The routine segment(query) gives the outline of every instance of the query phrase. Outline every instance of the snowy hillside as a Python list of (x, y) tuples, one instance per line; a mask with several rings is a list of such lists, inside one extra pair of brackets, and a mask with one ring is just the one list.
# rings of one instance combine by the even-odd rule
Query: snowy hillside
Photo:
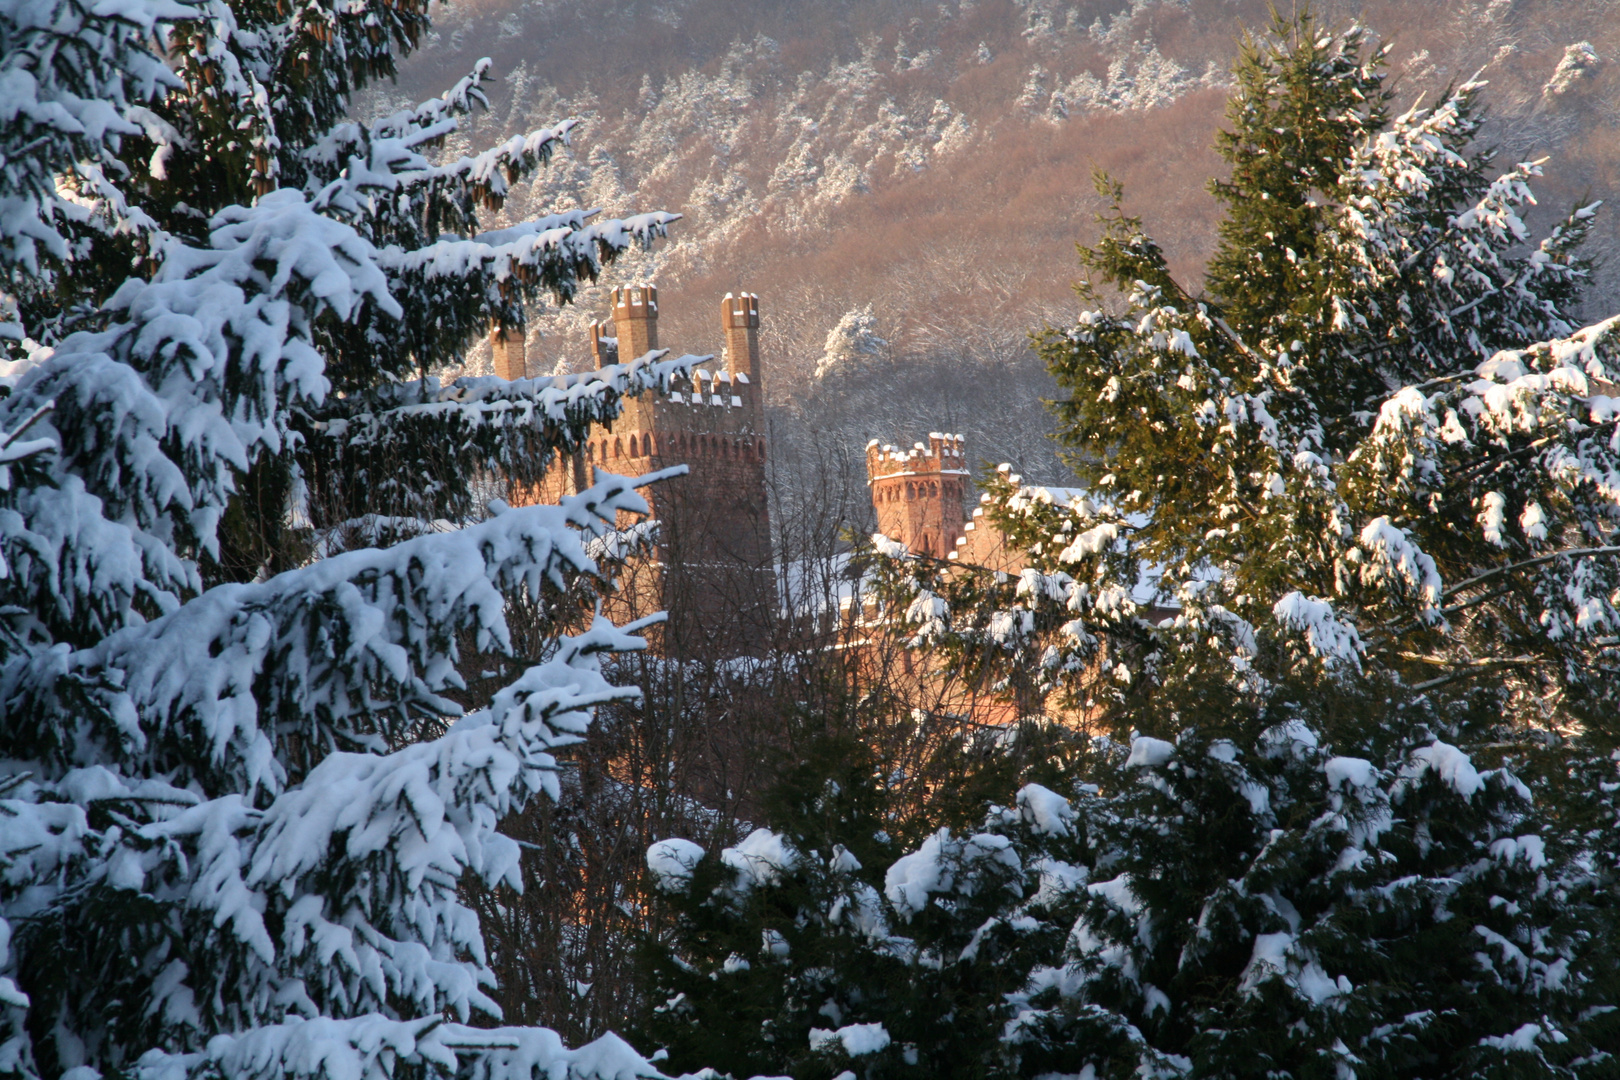
[[(462, 134), (468, 146), (573, 115), (583, 121), (572, 152), (509, 202), (506, 215), (519, 220), (543, 206), (658, 207), (686, 215), (669, 240), (611, 276), (655, 278), (662, 289), (665, 343), (694, 351), (716, 350), (715, 301), (730, 288), (760, 293), (773, 404), (822, 404), (812, 424), (863, 445), (868, 434), (905, 439), (942, 424), (968, 433), (972, 455), (1011, 457), (1039, 473), (1044, 422), (1032, 398), (1049, 390), (1025, 349), (1025, 332), (1072, 308), (1073, 242), (1094, 237), (1091, 169), (1101, 167), (1126, 183), (1129, 209), (1140, 214), (1188, 280), (1212, 244), (1214, 204), (1203, 188), (1220, 164), (1210, 147), (1242, 28), (1262, 25), (1266, 6), (1241, 0), (1058, 2), (1054, 0), (766, 0), (480, 0), (446, 7), (398, 85), (368, 111), (416, 100), (489, 54), (504, 77), (489, 114)], [(1512, 158), (1546, 157), (1551, 213), (1587, 192), (1600, 199), (1620, 186), (1620, 37), (1599, 3), (1427, 2), (1326, 5), (1328, 19), (1361, 18), (1391, 43), (1399, 106), (1484, 67), (1495, 142)], [(600, 288), (569, 309), (532, 312), (529, 352), (535, 375), (588, 365), (583, 324), (606, 311)], [(887, 348), (858, 354), (870, 367), (827, 362), (828, 333), (871, 304), (867, 327)], [(1594, 247), (1614, 251), (1615, 225), (1605, 222)], [(824, 385), (817, 372), (837, 371), (839, 386)], [(474, 369), (488, 364), (487, 350), (469, 357)]]

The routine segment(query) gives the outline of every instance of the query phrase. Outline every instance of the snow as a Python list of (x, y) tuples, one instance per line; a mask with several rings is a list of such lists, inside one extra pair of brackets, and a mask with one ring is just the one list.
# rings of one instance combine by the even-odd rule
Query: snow
[(892, 559), (903, 559), (909, 557), (910, 553), (904, 544), (890, 539), (881, 533), (874, 533), (871, 538), (874, 548), (883, 556)]
[(153, 1050), (140, 1057), (129, 1072), (135, 1080), (186, 1080), (198, 1074), (261, 1078), (285, 1077), (289, 1080), (389, 1080), (400, 1067), (478, 1076), (486, 1080), (522, 1080), (538, 1075), (563, 1075), (580, 1080), (652, 1080), (663, 1074), (616, 1035), (609, 1034), (576, 1049), (568, 1049), (556, 1033), (544, 1028), (497, 1027), (476, 1028), (431, 1017), (417, 1020), (395, 1020), (373, 1014), (344, 1019), (292, 1018), (243, 1033), (216, 1035), (201, 1052), (182, 1054)]
[(1304, 634), (1311, 653), (1323, 659), (1330, 668), (1352, 668), (1359, 671), (1363, 644), (1354, 626), (1338, 618), (1330, 602), (1322, 598), (1308, 597), (1297, 591), (1290, 591), (1275, 603), (1272, 613), (1280, 625)]
[(1334, 979), (1302, 950), (1298, 948), (1296, 935), (1291, 931), (1256, 934), (1250, 960), (1240, 978), (1240, 991), (1255, 994), (1261, 984), (1273, 978), (1282, 978), (1302, 996), (1316, 1005), (1321, 1005), (1334, 997), (1351, 992), (1353, 987), (1344, 975)]
[(992, 833), (982, 833), (964, 838), (956, 838), (949, 828), (942, 828), (922, 842), (919, 848), (895, 861), (885, 873), (884, 894), (899, 915), (907, 921), (928, 906), (931, 894), (957, 892), (963, 895), (973, 895), (979, 891), (985, 878), (1021, 870), (1020, 856), (1008, 838)]
[(1158, 768), (1170, 761), (1176, 755), (1176, 747), (1171, 743), (1154, 738), (1139, 735), (1132, 738), (1130, 754), (1126, 762), (1126, 768)]
[(840, 1048), (851, 1057), (855, 1057), (880, 1052), (891, 1044), (891, 1036), (880, 1022), (848, 1025), (834, 1030), (811, 1028), (809, 1035), (810, 1048), (814, 1051), (825, 1051)]
[[(325, 721), (310, 730), (343, 730), (413, 704), (454, 716), (461, 710), (438, 692), (455, 684), (453, 643), (419, 633), (421, 627), (461, 625), (472, 631), (479, 648), (510, 648), (500, 589), (518, 589), (537, 596), (543, 584), (563, 584), (571, 575), (595, 573), (581, 536), (608, 531), (618, 509), (646, 513), (646, 503), (626, 479), (604, 474), (598, 484), (558, 505), (512, 509), (458, 532), (418, 537), (385, 550), (369, 549), (345, 553), (255, 584), (218, 586), (160, 618), (110, 634), (88, 650), (48, 650), (3, 669), (0, 686), (32, 722), (79, 731), (77, 754), (99, 744), (112, 761), (132, 756), (158, 767), (197, 769), (197, 763), (167, 763), (176, 739), (195, 740), (213, 750), (210, 763), (196, 775), (209, 789), (280, 791), (285, 779), (276, 755), (275, 731), (257, 722), (291, 701)], [(105, 687), (93, 698), (98, 711), (118, 723), (116, 744), (90, 725), (81, 708), (61, 716), (51, 688), (64, 675)], [(334, 610), (352, 629), (344, 649), (310, 650), (315, 623), (334, 618)]]
[(1493, 841), (1488, 848), (1492, 857), (1505, 864), (1512, 864), (1521, 860), (1529, 870), (1540, 870), (1548, 865), (1545, 840), (1538, 835), (1524, 835), (1516, 838), (1506, 837)]
[(1036, 833), (1053, 836), (1066, 836), (1071, 833), (1076, 814), (1067, 799), (1038, 784), (1030, 783), (1019, 790), (1016, 797), (1016, 804), (1024, 819), (1030, 822)]
[(1285, 931), (1256, 935), (1250, 959), (1241, 976), (1240, 989), (1252, 992), (1258, 984), (1273, 976), (1286, 973), (1288, 969), (1288, 957), (1294, 941), (1294, 934)]
[(942, 637), (948, 630), (949, 607), (944, 599), (926, 590), (919, 590), (906, 610), (906, 622), (918, 626), (914, 641), (924, 644)]
[(1443, 585), (1435, 561), (1414, 542), (1407, 531), (1393, 524), (1387, 516), (1380, 516), (1369, 522), (1359, 534), (1358, 541), (1369, 557), (1361, 566), (1360, 577), (1369, 586), (1387, 585), (1399, 594), (1413, 593), (1431, 612), (1438, 604), (1443, 591)]
[(704, 855), (704, 848), (690, 841), (678, 838), (672, 838), (657, 842), (649, 847), (646, 856), (646, 863), (658, 888), (668, 892), (682, 892), (691, 880), (694, 868)]
[(1324, 762), (1323, 768), (1329, 787), (1337, 789), (1348, 786), (1355, 788), (1370, 788), (1377, 784), (1380, 775), (1379, 770), (1370, 762), (1363, 759), (1347, 757), (1333, 757)]
[(1059, 559), (1064, 562), (1079, 562), (1087, 556), (1105, 552), (1113, 548), (1120, 535), (1120, 526), (1113, 522), (1103, 522), (1076, 535), (1074, 539), (1059, 555)]
[(949, 829), (943, 828), (923, 842), (919, 849), (896, 860), (885, 873), (884, 894), (903, 918), (908, 918), (922, 911), (928, 903), (930, 894), (950, 889), (951, 875), (943, 862), (953, 843)]
[(1410, 754), (1410, 763), (1402, 769), (1401, 776), (1419, 781), (1425, 774), (1432, 773), (1438, 780), (1466, 799), (1471, 799), (1484, 785), (1484, 780), (1474, 767), (1468, 755), (1454, 746), (1435, 740), (1430, 746), (1417, 748)]
[[(596, 706), (637, 695), (603, 676), (602, 657), (646, 646), (634, 630), (591, 618), (584, 632), (543, 642), (517, 678), (469, 715), (452, 700), (464, 647), (512, 654), (508, 601), (573, 587), (597, 573), (590, 551), (622, 513), (647, 512), (633, 482), (613, 476), (557, 507), (490, 507), (488, 521), (471, 504), (355, 517), (353, 533), (430, 532), (390, 547), (319, 556), (272, 576), (204, 589), (222, 518), (244, 474), (273, 454), (292, 469), (291, 521), (307, 529), (314, 500), (300, 463), (431, 433), (475, 472), (496, 470), (516, 445), (542, 462), (587, 423), (613, 419), (623, 395), (656, 386), (683, 365), (660, 354), (554, 385), (388, 380), (334, 394), (330, 367), (386, 346), (429, 367), (548, 282), (566, 298), (611, 255), (661, 234), (676, 215), (654, 213), (601, 222), (582, 210), (482, 234), (469, 208), (491, 207), (566, 140), (572, 121), (436, 167), (417, 152), (455, 130), (454, 115), (481, 101), (487, 61), (438, 100), (364, 127), (344, 120), (310, 135), (299, 124), (344, 110), (342, 78), (300, 69), (315, 93), (288, 95), (280, 58), (307, 29), (300, 15), (270, 26), (224, 4), (103, 3), (0, 3), (0, 270), (60, 284), (80, 331), (57, 319), (32, 343), (14, 320), (0, 334), (29, 354), (0, 373), (0, 572), (8, 598), (29, 597), (23, 637), (0, 629), (0, 679), (11, 747), (29, 749), (25, 782), (4, 785), (6, 914), (66, 904), (101, 889), (144, 892), (143, 917), (186, 932), (186, 961), (133, 941), (113, 975), (90, 964), (62, 972), (85, 1015), (64, 1015), (53, 1037), (68, 1066), (83, 1057), (151, 1078), (199, 1075), (379, 1078), (395, 1074), (656, 1076), (655, 1068), (614, 1037), (569, 1052), (553, 1031), (448, 1024), (499, 1017), (478, 917), (458, 891), (464, 881), (521, 889), (517, 844), (496, 828), (534, 796), (560, 797), (556, 751), (583, 739)], [(143, 167), (160, 181), (182, 155), (214, 155), (148, 106), (169, 90), (168, 116), (198, 111), (194, 89), (248, 158), (249, 206), (220, 199), (191, 211), (185, 237), (168, 234), (118, 187), (128, 173), (106, 165), (121, 136), (143, 133), (157, 148)], [(374, 77), (417, 27), (415, 9), (324, 22), (323, 54)], [(18, 1007), (8, 921), (0, 918), (0, 998)], [(106, 277), (105, 238), (139, 254), (131, 277)], [(170, 53), (167, 22), (186, 20), (185, 41)], [(159, 1039), (122, 1045), (123, 1033), (162, 1028)], [(7, 1012), (3, 1056), (19, 1053)], [(64, 261), (45, 278), (40, 255)]]
[(738, 845), (721, 850), (721, 862), (738, 872), (738, 880), (744, 890), (776, 884), (784, 874), (792, 872), (798, 865), (799, 855), (786, 838), (763, 828), (756, 828)]
[(1063, 901), (1076, 889), (1086, 884), (1089, 878), (1089, 872), (1084, 866), (1077, 866), (1051, 858), (1041, 858), (1031, 864), (1031, 869), (1039, 874), (1037, 890), (1031, 901), (1036, 904), (1052, 905)]
[(1131, 875), (1125, 874), (1110, 880), (1087, 885), (1088, 894), (1101, 898), (1120, 911), (1128, 915), (1137, 915), (1142, 909), (1142, 904), (1132, 889)]
[(1316, 749), (1320, 743), (1316, 734), (1305, 722), (1296, 719), (1292, 719), (1267, 729), (1262, 733), (1261, 743), (1270, 757), (1283, 753), (1291, 753), (1298, 756)]
[(1505, 1051), (1532, 1052), (1536, 1050), (1538, 1042), (1544, 1040), (1551, 1043), (1567, 1042), (1567, 1037), (1555, 1030), (1533, 1022), (1528, 1022), (1506, 1035), (1485, 1037), (1479, 1040), (1479, 1045)]
[(1589, 41), (1582, 41), (1567, 46), (1552, 76), (1544, 86), (1542, 92), (1544, 97), (1551, 98), (1561, 96), (1568, 93), (1597, 67), (1600, 61), (1597, 52)]
[(876, 334), (877, 319), (870, 303), (863, 307), (849, 310), (827, 334), (822, 356), (815, 366), (813, 378), (823, 380), (838, 374), (846, 374), (885, 358), (889, 351), (889, 342)]
[(1498, 491), (1491, 491), (1482, 496), (1480, 502), (1481, 509), (1478, 518), (1485, 540), (1496, 547), (1507, 547), (1504, 535), (1506, 496)]

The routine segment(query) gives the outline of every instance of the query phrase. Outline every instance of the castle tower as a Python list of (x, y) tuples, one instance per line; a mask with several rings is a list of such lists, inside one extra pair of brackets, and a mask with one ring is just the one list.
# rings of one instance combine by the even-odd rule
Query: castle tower
[(520, 328), (509, 328), (504, 331), (497, 327), (491, 333), (494, 373), (502, 379), (513, 380), (527, 377), (524, 331)]
[[(738, 296), (729, 293), (721, 300), (721, 321), (729, 373), (733, 385), (743, 384), (760, 385), (760, 361), (758, 335), (759, 323), (758, 296), (746, 292)], [(756, 408), (761, 405), (756, 395)]]
[(648, 284), (639, 286), (617, 287), (611, 291), (612, 310), (620, 357), (627, 362), (658, 348), (657, 321), (657, 288)]
[[(536, 489), (521, 494), (524, 501), (553, 501), (591, 486), (602, 472), (633, 476), (683, 464), (688, 471), (642, 491), (659, 523), (655, 549), (629, 561), (610, 606), (619, 622), (665, 609), (670, 619), (651, 632), (652, 648), (672, 656), (735, 656), (767, 648), (777, 608), (765, 475), (766, 450), (761, 403), (758, 301), (749, 293), (723, 300), (721, 335), (732, 361), (727, 371), (706, 360), (696, 362), (689, 377), (673, 379), (668, 388), (625, 399), (613, 424), (591, 427), (578, 453), (559, 457)], [(632, 362), (657, 348), (658, 292), (647, 284), (611, 290), (611, 319), (590, 324), (588, 343), (595, 367)], [(619, 526), (635, 524), (628, 514)]]
[(869, 483), (879, 531), (917, 554), (948, 559), (967, 530), (962, 505), (967, 492), (969, 475), (964, 456), (964, 437), (933, 432), (927, 444), (917, 442), (909, 452), (873, 439), (866, 448)]

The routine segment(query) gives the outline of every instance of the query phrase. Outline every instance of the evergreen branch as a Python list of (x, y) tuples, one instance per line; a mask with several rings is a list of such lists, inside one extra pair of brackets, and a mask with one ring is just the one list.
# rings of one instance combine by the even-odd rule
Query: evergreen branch
[(1543, 437), (1515, 450), (1462, 467), (1458, 476), (1441, 491), (1452, 492), (1472, 482), (1478, 473), (1490, 471), (1492, 467), (1503, 464), (1533, 453), (1544, 446), (1559, 440), (1562, 434)]
[[(1513, 658), (1493, 658), (1471, 661), (1458, 665), (1448, 665), (1459, 668), (1450, 674), (1412, 685), (1410, 690), (1420, 693), (1506, 667), (1527, 665), (1545, 662), (1543, 658), (1534, 656), (1522, 656)], [(1445, 662), (1412, 654), (1402, 653), (1405, 657), (1419, 661), (1445, 666)]]
[(1246, 356), (1260, 364), (1266, 363), (1254, 350), (1249, 347), (1221, 316), (1212, 312), (1206, 312), (1212, 323)]
[(1606, 556), (1620, 556), (1620, 545), (1577, 549), (1564, 549), (1531, 559), (1494, 569), (1465, 580), (1445, 590), (1442, 595), (1442, 599), (1449, 597), (1463, 590), (1471, 588), (1483, 582), (1507, 573), (1530, 568), (1563, 558), (1595, 557)]
[(52, 411), (56, 406), (55, 400), (51, 399), (40, 405), (15, 428), (11, 431), (0, 445), (0, 452), (7, 450), (34, 424)]
[[(1397, 388), (1393, 392), (1409, 389), (1420, 391), (1449, 383), (1478, 378), (1477, 371), (1470, 371), (1432, 378), (1423, 382)], [(1346, 359), (1364, 360), (1387, 348), (1392, 348), (1401, 343), (1389, 343), (1375, 347), (1364, 353), (1346, 353)], [(1363, 404), (1376, 404), (1388, 401), (1392, 395), (1391, 391), (1387, 390), (1363, 399)]]

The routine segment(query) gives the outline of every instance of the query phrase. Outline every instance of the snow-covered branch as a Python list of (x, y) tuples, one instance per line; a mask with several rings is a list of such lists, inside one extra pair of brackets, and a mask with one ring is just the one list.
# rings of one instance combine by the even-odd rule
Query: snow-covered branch
[(632, 488), (640, 482), (610, 476), (558, 505), (510, 509), (458, 532), (420, 537), (387, 549), (347, 552), (257, 584), (217, 586), (159, 619), (122, 630), (83, 650), (56, 649), (17, 659), (0, 670), (0, 701), (17, 721), (6, 733), (4, 745), (50, 747), (33, 755), (66, 770), (93, 746), (107, 759), (194, 781), (205, 791), (280, 792), (301, 760), (312, 764), (329, 752), (357, 747), (380, 749), (410, 732), (421, 716), (460, 713), (440, 692), (459, 685), (457, 633), (472, 632), (478, 649), (510, 650), (502, 592), (522, 592), (537, 598), (545, 587), (565, 589), (572, 578), (597, 572), (583, 540), (611, 529), (620, 510), (646, 514), (647, 504)]

